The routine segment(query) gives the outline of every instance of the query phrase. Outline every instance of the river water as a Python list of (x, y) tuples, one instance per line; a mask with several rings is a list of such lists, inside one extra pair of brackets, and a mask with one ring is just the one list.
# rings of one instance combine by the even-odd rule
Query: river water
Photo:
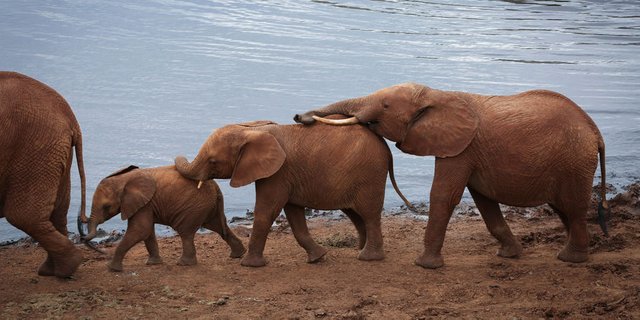
[[(412, 80), (438, 89), (466, 91), (485, 94), (510, 94), (539, 87), (562, 92), (583, 107), (599, 125), (607, 145), (608, 181), (619, 187), (640, 178), (640, 6), (637, 1), (325, 1), (189, 1), (165, 0), (143, 1), (41, 0), (37, 1), (0, 1), (0, 70), (17, 71), (41, 80), (59, 91), (71, 104), (83, 130), (89, 202), (99, 180), (119, 168), (132, 164), (144, 167), (172, 164), (175, 156), (182, 154), (192, 159), (211, 130), (226, 124), (267, 118), (288, 125), (296, 113), (349, 97), (360, 96), (390, 85)], [(427, 201), (433, 175), (434, 157), (413, 157), (393, 148), (398, 184), (411, 201)], [(254, 205), (253, 185), (233, 190), (225, 180), (220, 180), (228, 217), (242, 215)], [(74, 167), (69, 229), (73, 231), (79, 204), (79, 180)], [(0, 241), (15, 239), (24, 235), (2, 219), (0, 223)], [(402, 204), (389, 185), (385, 205), (388, 210)], [(101, 228), (122, 230), (126, 225), (116, 217)]]

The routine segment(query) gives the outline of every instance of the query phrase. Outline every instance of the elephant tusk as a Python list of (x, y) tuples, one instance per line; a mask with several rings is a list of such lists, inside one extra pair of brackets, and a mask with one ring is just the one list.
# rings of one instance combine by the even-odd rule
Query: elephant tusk
[(197, 189), (200, 189), (204, 182), (204, 180), (203, 182), (202, 180), (198, 182)]
[(345, 119), (328, 119), (314, 115), (313, 114), (312, 118), (317, 121), (327, 124), (339, 126), (346, 125), (350, 125), (359, 123), (359, 121), (356, 117), (352, 117)]

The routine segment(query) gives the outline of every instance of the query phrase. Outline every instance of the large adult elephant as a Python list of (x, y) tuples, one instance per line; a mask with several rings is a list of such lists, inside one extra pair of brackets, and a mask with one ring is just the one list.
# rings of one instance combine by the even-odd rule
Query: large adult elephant
[[(308, 124), (318, 120), (335, 124), (364, 123), (377, 134), (395, 142), (397, 147), (404, 152), (420, 156), (432, 155), (436, 157), (434, 178), (430, 195), (430, 215), (424, 238), (424, 250), (415, 263), (426, 268), (436, 268), (444, 265), (441, 251), (448, 222), (455, 206), (459, 203), (465, 187), (469, 190), (490, 232), (502, 244), (497, 254), (504, 257), (518, 257), (523, 249), (505, 222), (498, 203), (527, 207), (548, 203), (560, 217), (569, 235), (568, 241), (558, 255), (558, 259), (569, 262), (582, 262), (587, 260), (589, 239), (586, 223), (586, 213), (590, 202), (591, 188), (599, 153), (602, 176), (602, 195), (601, 209), (605, 207), (605, 145), (598, 129), (590, 117), (570, 99), (556, 92), (541, 90), (535, 90), (509, 96), (486, 96), (468, 93), (443, 91), (412, 83), (406, 83), (382, 89), (366, 96), (341, 101), (294, 117), (295, 121)], [(333, 114), (341, 114), (353, 117), (339, 121), (327, 121), (321, 118)]]
[(70, 201), (70, 170), (72, 163), (74, 146), (81, 183), (81, 215), (84, 216), (85, 206), (85, 180), (82, 151), (82, 137), (79, 125), (68, 103), (54, 90), (41, 82), (21, 74), (12, 72), (0, 72), (0, 217), (6, 217), (8, 222), (34, 238), (48, 253), (47, 258), (38, 270), (38, 275), (49, 276), (68, 277), (74, 273), (82, 261), (82, 254), (67, 237), (67, 213)]

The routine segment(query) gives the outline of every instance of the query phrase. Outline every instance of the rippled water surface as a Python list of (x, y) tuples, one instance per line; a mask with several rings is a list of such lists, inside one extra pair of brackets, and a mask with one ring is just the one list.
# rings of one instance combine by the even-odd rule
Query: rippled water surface
[[(435, 88), (490, 94), (510, 94), (534, 88), (544, 88), (561, 92), (580, 104), (599, 125), (607, 145), (608, 180), (618, 187), (640, 177), (640, 7), (636, 1), (265, 1), (55, 1), (0, 1), (0, 70), (18, 71), (41, 80), (59, 91), (71, 104), (83, 130), (89, 202), (98, 181), (118, 168), (131, 164), (147, 167), (171, 164), (178, 153), (192, 159), (211, 130), (226, 124), (266, 118), (287, 125), (295, 113), (406, 81), (419, 82)], [(393, 147), (399, 186), (412, 201), (426, 201), (431, 184), (434, 158), (408, 156)], [(253, 185), (233, 190), (225, 180), (220, 180), (228, 216), (242, 215), (254, 205)], [(75, 169), (69, 222), (74, 221), (79, 205), (79, 182)], [(4, 219), (0, 220), (0, 241), (23, 236)], [(401, 203), (389, 185), (385, 207), (397, 207)], [(116, 217), (102, 228), (122, 229), (125, 225)]]

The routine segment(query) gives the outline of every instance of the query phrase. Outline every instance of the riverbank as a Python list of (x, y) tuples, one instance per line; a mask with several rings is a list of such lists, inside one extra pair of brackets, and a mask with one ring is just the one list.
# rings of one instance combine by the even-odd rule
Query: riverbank
[[(176, 237), (158, 239), (165, 264), (146, 266), (146, 250), (141, 243), (131, 250), (124, 261), (124, 273), (110, 273), (105, 266), (109, 257), (82, 247), (86, 259), (72, 280), (36, 276), (35, 271), (46, 253), (34, 243), (24, 242), (0, 248), (0, 317), (4, 319), (25, 318), (50, 318), (95, 319), (118, 318), (141, 319), (151, 318), (226, 319), (401, 319), (488, 318), (529, 319), (552, 318), (607, 318), (630, 319), (640, 317), (640, 184), (635, 183), (611, 198), (610, 236), (605, 238), (595, 220), (595, 211), (589, 211), (589, 230), (592, 236), (589, 261), (581, 264), (564, 263), (554, 258), (567, 238), (558, 216), (544, 207), (529, 209), (504, 208), (506, 220), (525, 248), (520, 259), (506, 259), (494, 256), (499, 244), (488, 232), (473, 206), (461, 206), (449, 225), (443, 251), (446, 266), (436, 270), (426, 270), (412, 264), (421, 250), (425, 218), (405, 211), (387, 213), (383, 219), (386, 260), (376, 262), (357, 261), (356, 234), (351, 223), (339, 215), (319, 213), (309, 219), (310, 230), (315, 239), (330, 250), (324, 260), (316, 264), (307, 264), (305, 252), (298, 246), (285, 222), (274, 227), (266, 244), (265, 255), (269, 262), (266, 267), (256, 269), (241, 267), (239, 261), (228, 257), (229, 250), (217, 234), (200, 234), (196, 240), (199, 264), (192, 267), (180, 267), (175, 264), (180, 254), (180, 240)], [(248, 223), (237, 222), (233, 229), (246, 244), (251, 231)], [(109, 243), (100, 245), (108, 252), (114, 251), (114, 244)]]

